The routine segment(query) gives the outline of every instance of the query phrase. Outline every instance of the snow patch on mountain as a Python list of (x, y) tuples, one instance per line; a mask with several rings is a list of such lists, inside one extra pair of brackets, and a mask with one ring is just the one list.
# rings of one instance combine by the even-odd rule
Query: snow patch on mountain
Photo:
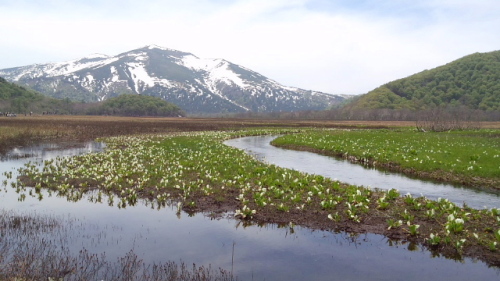
[(148, 45), (144, 47), (151, 50), (153, 49), (157, 49), (165, 51), (175, 52), (179, 52), (176, 50), (172, 49), (156, 45), (152, 44), (153, 45)]
[(145, 86), (149, 86), (150, 87), (154, 86), (155, 82), (153, 78), (149, 76), (149, 75), (144, 67), (145, 66), (141, 63), (133, 62), (135, 63), (126, 63), (127, 66), (130, 73), (130, 77), (132, 80), (134, 85), (134, 89), (136, 93), (140, 94), (142, 93), (141, 89)]
[(109, 58), (109, 56), (104, 54), (95, 53), (85, 57), (82, 59), (80, 60), (87, 59), (104, 59)]
[(115, 82), (119, 81), (119, 76), (117, 68), (115, 66), (111, 66), (110, 69), (111, 74), (112, 76), (110, 80), (110, 82)]
[(245, 88), (250, 86), (246, 84), (244, 80), (240, 78), (240, 76), (231, 70), (229, 64), (225, 61), (221, 61), (217, 66), (209, 71), (209, 76), (210, 80), (215, 81), (213, 82), (220, 81), (225, 82), (229, 84), (233, 83), (242, 88)]
[(70, 74), (84, 69), (91, 68), (95, 68), (106, 65), (110, 64), (118, 60), (118, 58), (105, 58), (97, 60), (90, 60), (86, 61), (85, 59), (81, 59), (75, 60), (59, 63), (52, 64), (52, 67), (48, 68), (49, 69), (44, 69), (43, 74), (45, 74), (49, 77), (61, 76)]
[(193, 55), (188, 55), (183, 57), (180, 61), (181, 64), (186, 67), (196, 71), (201, 71), (205, 73), (205, 78), (213, 84), (220, 82), (224, 82), (229, 85), (234, 84), (244, 88), (248, 86), (243, 79), (241, 79), (239, 75), (232, 71), (228, 62), (224, 60), (220, 59), (201, 59)]
[(192, 54), (153, 45), (123, 53), (113, 57), (99, 54), (95, 54), (79, 59), (65, 62), (42, 64), (0, 70), (0, 75), (10, 81), (19, 83), (57, 97), (74, 95), (75, 100), (100, 101), (124, 93), (135, 93), (161, 97), (179, 105), (188, 112), (197, 113), (213, 113), (226, 112), (319, 110), (342, 101), (343, 97), (284, 86), (247, 68), (229, 62), (223, 59), (201, 59)]

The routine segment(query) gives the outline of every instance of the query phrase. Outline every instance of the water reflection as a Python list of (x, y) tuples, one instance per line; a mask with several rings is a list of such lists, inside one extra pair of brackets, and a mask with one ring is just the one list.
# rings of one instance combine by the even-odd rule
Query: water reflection
[(258, 136), (227, 140), (225, 144), (244, 150), (248, 153), (253, 155), (259, 160), (282, 167), (287, 168), (340, 180), (342, 182), (360, 186), (374, 187), (387, 190), (394, 188), (399, 190), (402, 195), (409, 193), (415, 196), (422, 196), (435, 200), (439, 198), (446, 198), (455, 203), (461, 205), (464, 203), (471, 207), (480, 209), (485, 208), (500, 208), (500, 195), (446, 184), (436, 183), (409, 178), (400, 174), (390, 173), (368, 168), (342, 160), (338, 160), (332, 157), (324, 156), (309, 152), (288, 150), (275, 147), (269, 143), (277, 136)]
[(111, 208), (105, 204), (93, 203), (83, 200), (74, 203), (65, 201), (54, 204), (59, 198), (47, 196), (42, 202), (32, 198), (27, 198), (25, 212), (34, 211), (38, 214), (55, 214), (73, 222), (73, 226), (65, 237), (71, 251), (75, 253), (84, 248), (91, 253), (105, 253), (109, 260), (126, 255), (131, 250), (147, 263), (160, 263), (168, 260), (192, 262), (201, 265), (210, 265), (228, 270), (232, 268), (240, 280), (331, 280), (332, 276), (339, 280), (393, 280), (404, 276), (404, 280), (424, 280), (428, 279), (443, 280), (477, 280), (481, 278), (496, 278), (500, 276), (498, 270), (489, 268), (482, 263), (468, 259), (458, 262), (437, 256), (413, 244), (389, 240), (382, 235), (337, 233), (314, 231), (296, 226), (282, 225), (256, 225), (227, 218), (212, 219), (200, 214), (190, 216), (182, 212), (179, 219), (174, 206), (155, 210), (143, 205), (129, 206), (125, 209)]
[(92, 142), (78, 143), (48, 143), (25, 147), (21, 147), (15, 148), (5, 154), (1, 157), (0, 161), (5, 162), (3, 161), (9, 160), (25, 158), (30, 158), (33, 160), (47, 160), (55, 158), (60, 155), (69, 156), (75, 156), (84, 153), (101, 152), (105, 147), (105, 143), (99, 142)]
[[(116, 200), (112, 207), (108, 206), (109, 198), (102, 194), (101, 203), (96, 203), (96, 193), (84, 195), (81, 201), (71, 202), (42, 190), (43, 200), (39, 201), (36, 196), (27, 196), (24, 202), (17, 201), (19, 194), (5, 188), (6, 192), (0, 192), (0, 205), (7, 210), (15, 210), (19, 213), (55, 216), (72, 225), (64, 236), (70, 252), (76, 255), (83, 249), (96, 254), (106, 253), (108, 260), (122, 257), (132, 250), (146, 263), (162, 263), (169, 260), (176, 261), (182, 260), (188, 264), (207, 265), (228, 270), (233, 268), (235, 276), (242, 280), (392, 280), (396, 279), (415, 280), (435, 279), (440, 280), (459, 280), (498, 279), (500, 272), (496, 269), (488, 268), (485, 264), (468, 259), (459, 262), (441, 257), (433, 257), (432, 253), (414, 245), (391, 241), (381, 235), (337, 233), (317, 231), (290, 225), (254, 225), (228, 218), (211, 218), (202, 214), (178, 213), (175, 205), (159, 208), (146, 201), (139, 201), (136, 205), (117, 209)], [(0, 162), (0, 173), (20, 166), (34, 158), (22, 158)], [(64, 156), (66, 152), (55, 153), (52, 149), (49, 154), (36, 153), (35, 159), (45, 160), (49, 157)]]

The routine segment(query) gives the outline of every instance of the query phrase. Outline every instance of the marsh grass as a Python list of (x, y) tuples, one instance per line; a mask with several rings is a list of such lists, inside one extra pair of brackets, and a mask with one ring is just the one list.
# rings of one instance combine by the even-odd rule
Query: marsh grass
[(310, 150), (324, 154), (338, 156), (363, 164), (394, 171), (398, 171), (413, 176), (424, 177), (441, 181), (477, 187), (500, 189), (500, 139), (498, 130), (486, 130), (433, 133), (424, 133), (406, 129), (394, 130), (312, 130), (297, 134), (283, 136), (273, 141), (273, 145), (295, 149)]
[[(195, 131), (216, 131), (239, 130), (253, 128), (272, 128), (283, 127), (300, 128), (309, 127), (332, 128), (385, 128), (397, 126), (412, 126), (413, 122), (380, 122), (358, 121), (329, 121), (299, 120), (286, 120), (227, 118), (156, 118), (134, 117), (92, 116), (64, 116), (47, 115), (43, 116), (33, 116), (12, 118), (0, 117), (0, 155), (17, 146), (22, 146), (45, 141), (56, 142), (79, 141), (92, 141), (99, 137), (155, 133), (163, 133)], [(498, 127), (500, 123), (492, 123), (492, 126)]]
[(10, 149), (15, 146), (20, 146), (29, 145), (34, 143), (43, 141), (49, 139), (58, 138), (60, 135), (59, 131), (54, 129), (38, 127), (39, 128), (19, 127), (4, 127), (0, 126), (0, 155), (7, 152)]
[(476, 210), (463, 206), (457, 206), (445, 199), (433, 201), (423, 197), (401, 196), (396, 190), (382, 191), (345, 184), (319, 176), (299, 172), (261, 163), (242, 151), (223, 145), (222, 140), (244, 135), (300, 133), (304, 130), (290, 129), (268, 129), (230, 132), (198, 132), (115, 137), (104, 139), (108, 146), (104, 152), (51, 160), (41, 164), (29, 163), (19, 171), (20, 181), (15, 187), (20, 194), (30, 193), (35, 197), (43, 187), (60, 196), (64, 196), (70, 200), (80, 200), (86, 192), (94, 192), (93, 200), (100, 202), (105, 194), (111, 200), (107, 203), (123, 208), (143, 200), (153, 208), (162, 208), (169, 205), (190, 213), (203, 211), (211, 214), (232, 213), (241, 220), (285, 224), (291, 223), (313, 228), (355, 232), (372, 232), (386, 235), (391, 238), (403, 239), (422, 244), (439, 254), (455, 258), (462, 255), (478, 258), (492, 265), (500, 265), (500, 255), (496, 245), (500, 219), (498, 210)]

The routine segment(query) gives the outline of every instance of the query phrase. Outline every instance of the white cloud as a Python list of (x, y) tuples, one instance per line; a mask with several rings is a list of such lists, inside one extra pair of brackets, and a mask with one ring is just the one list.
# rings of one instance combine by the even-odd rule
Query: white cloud
[(500, 27), (500, 2), (493, 0), (474, 1), (470, 0), (424, 1), (376, 1), (276, 0), (130, 1), (105, 0), (73, 1), (56, 0), (46, 1), (42, 5), (35, 1), (0, 1), (0, 18), (8, 27), (3, 32), (0, 51), (5, 56), (0, 63), (0, 68), (73, 59), (95, 53), (113, 55), (149, 44), (154, 44), (189, 52), (201, 57), (220, 57), (257, 71), (286, 85), (334, 93), (363, 93), (389, 81), (444, 64), (471, 53), (497, 50), (500, 45), (500, 37), (496, 35)]

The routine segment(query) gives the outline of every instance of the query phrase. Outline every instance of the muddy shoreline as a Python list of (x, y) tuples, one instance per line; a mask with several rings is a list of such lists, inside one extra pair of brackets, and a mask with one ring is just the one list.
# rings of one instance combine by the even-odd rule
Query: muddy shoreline
[[(313, 230), (318, 230), (336, 232), (346, 232), (358, 234), (369, 233), (384, 235), (391, 240), (398, 241), (403, 244), (410, 243), (420, 245), (432, 252), (434, 256), (440, 256), (459, 261), (466, 257), (483, 261), (490, 266), (500, 267), (500, 257), (497, 251), (493, 251), (485, 250), (484, 247), (477, 246), (465, 247), (461, 253), (451, 245), (443, 245), (433, 246), (429, 244), (426, 238), (433, 232), (433, 222), (424, 220), (414, 222), (420, 225), (419, 235), (412, 236), (406, 227), (401, 227), (388, 229), (387, 224), (387, 219), (388, 215), (382, 210), (377, 210), (376, 206), (372, 204), (370, 214), (365, 215), (359, 223), (348, 220), (344, 220), (337, 222), (328, 219), (329, 212), (324, 210), (297, 210), (293, 209), (288, 212), (281, 212), (272, 207), (260, 208), (258, 212), (250, 219), (242, 219), (242, 222), (248, 225), (257, 224), (255, 225), (276, 224), (283, 226), (296, 225), (309, 228)], [(190, 213), (201, 212), (210, 217), (215, 218), (228, 216), (232, 217), (235, 210), (242, 207), (240, 202), (234, 198), (240, 193), (236, 190), (229, 190), (225, 199), (222, 204), (220, 198), (215, 198), (199, 194), (190, 199), (196, 202), (196, 208), (187, 207), (183, 207), (183, 211)], [(397, 204), (403, 205), (402, 197)], [(250, 208), (257, 207), (250, 204)]]

